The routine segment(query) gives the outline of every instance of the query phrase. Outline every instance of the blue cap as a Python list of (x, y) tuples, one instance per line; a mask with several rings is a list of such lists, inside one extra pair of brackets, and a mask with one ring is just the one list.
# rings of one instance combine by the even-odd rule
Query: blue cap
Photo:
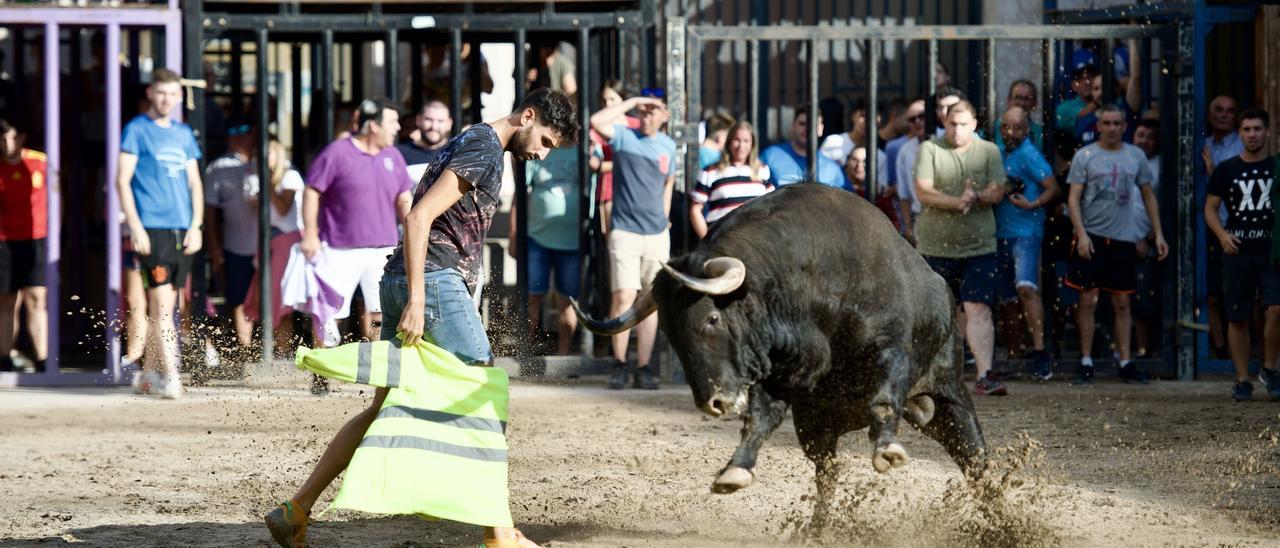
[(1120, 45), (1113, 49), (1113, 65), (1115, 77), (1119, 79), (1127, 78), (1130, 73), (1130, 56), (1127, 47)]
[(1072, 62), (1070, 68), (1070, 73), (1075, 74), (1086, 68), (1096, 68), (1096, 58), (1093, 52), (1084, 48), (1075, 50), (1072, 56)]

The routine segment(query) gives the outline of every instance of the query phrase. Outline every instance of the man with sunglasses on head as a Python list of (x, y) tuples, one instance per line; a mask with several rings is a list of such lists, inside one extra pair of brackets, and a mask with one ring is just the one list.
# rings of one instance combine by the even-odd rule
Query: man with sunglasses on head
[[(915, 220), (922, 210), (922, 206), (916, 194), (913, 175), (921, 144), (926, 136), (925, 114), (926, 104), (924, 99), (918, 98), (909, 103), (905, 114), (909, 128), (906, 134), (899, 138), (903, 141), (897, 147), (894, 169), (896, 175), (898, 200), (902, 222), (902, 235), (914, 244), (914, 228)], [(889, 146), (895, 146), (892, 141)]]
[[(1034, 120), (1034, 113), (1038, 103), (1038, 96), (1037, 89), (1034, 83), (1027, 79), (1019, 79), (1011, 84), (1006, 99), (1006, 108), (1018, 107), (1025, 113), (1028, 124), (1028, 131), (1026, 136), (1037, 150), (1043, 150), (1043, 126)], [(995, 143), (1000, 150), (1015, 149), (1019, 148), (1020, 144), (1015, 144), (1010, 147), (1006, 147), (1002, 131), (1003, 118), (997, 118), (995, 124)]]

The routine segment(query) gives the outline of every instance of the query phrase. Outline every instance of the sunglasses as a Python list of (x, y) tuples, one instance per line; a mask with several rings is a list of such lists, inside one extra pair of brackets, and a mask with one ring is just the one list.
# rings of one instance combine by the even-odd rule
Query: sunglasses
[(1036, 99), (1036, 97), (1031, 95), (1014, 95), (1010, 97), (1016, 100), (1034, 102)]
[(650, 88), (646, 87), (641, 90), (641, 95), (646, 97), (650, 97), (657, 98), (661, 99), (665, 97), (665, 92), (663, 88)]
[(249, 124), (243, 124), (230, 127), (225, 131), (228, 136), (237, 136), (246, 134), (250, 132), (252, 128)]
[(907, 121), (910, 122), (915, 122), (923, 120), (924, 118), (923, 114), (918, 114), (916, 115), (907, 117)]

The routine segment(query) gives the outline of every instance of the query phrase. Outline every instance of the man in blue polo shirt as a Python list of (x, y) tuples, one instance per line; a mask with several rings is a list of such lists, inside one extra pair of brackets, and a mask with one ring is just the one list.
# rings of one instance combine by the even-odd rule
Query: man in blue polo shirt
[(143, 393), (155, 391), (170, 399), (179, 398), (182, 392), (177, 369), (177, 338), (173, 318), (178, 293), (185, 283), (191, 256), (202, 247), (203, 193), (198, 161), (201, 155), (190, 126), (171, 119), (174, 109), (179, 107), (182, 93), (180, 76), (164, 68), (154, 70), (146, 94), (150, 104), (149, 109), (132, 120), (125, 126), (121, 142), (116, 185), (146, 288), (149, 314), (144, 369), (134, 389)]
[[(841, 165), (822, 155), (818, 155), (818, 172), (816, 177), (806, 177), (808, 165), (807, 149), (809, 105), (803, 104), (796, 107), (791, 130), (791, 141), (771, 145), (761, 153), (760, 159), (770, 169), (770, 181), (776, 187), (812, 180), (823, 184), (852, 191)], [(818, 121), (817, 134), (822, 135), (822, 120), (819, 115)]]
[(997, 258), (1000, 274), (997, 296), (1001, 303), (1011, 303), (1015, 298), (1021, 303), (1024, 318), (1032, 338), (1034, 374), (1044, 381), (1052, 377), (1051, 359), (1045, 350), (1043, 324), (1044, 310), (1040, 292), (1040, 252), (1044, 235), (1045, 205), (1051, 203), (1059, 191), (1053, 171), (1029, 137), (1029, 122), (1028, 111), (1018, 106), (1010, 106), (1004, 114), (1000, 126), (1003, 145), (1000, 149), (1009, 187), (1009, 195), (995, 207), (997, 230)]
[[(650, 285), (670, 255), (669, 214), (674, 180), (675, 142), (660, 130), (671, 116), (661, 100), (650, 97), (634, 97), (595, 113), (590, 119), (591, 127), (607, 140), (613, 152), (614, 184), (612, 214), (607, 236), (610, 255), (613, 292), (611, 314), (617, 316), (631, 307), (639, 292)], [(656, 315), (651, 315), (637, 326), (637, 367), (634, 371), (633, 387), (646, 389), (658, 389), (657, 379), (649, 365), (658, 326)], [(614, 362), (608, 385), (611, 389), (623, 389), (632, 372), (625, 364), (629, 330), (612, 337)], [(638, 111), (641, 127), (633, 130), (626, 125), (625, 114), (633, 109)]]

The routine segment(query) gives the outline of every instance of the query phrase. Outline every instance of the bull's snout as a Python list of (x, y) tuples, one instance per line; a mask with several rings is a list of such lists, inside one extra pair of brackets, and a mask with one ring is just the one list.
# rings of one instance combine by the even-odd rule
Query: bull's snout
[(746, 397), (745, 393), (738, 394), (736, 398), (731, 399), (718, 392), (714, 394), (704, 403), (699, 407), (703, 412), (713, 417), (718, 417), (740, 413), (746, 402)]

